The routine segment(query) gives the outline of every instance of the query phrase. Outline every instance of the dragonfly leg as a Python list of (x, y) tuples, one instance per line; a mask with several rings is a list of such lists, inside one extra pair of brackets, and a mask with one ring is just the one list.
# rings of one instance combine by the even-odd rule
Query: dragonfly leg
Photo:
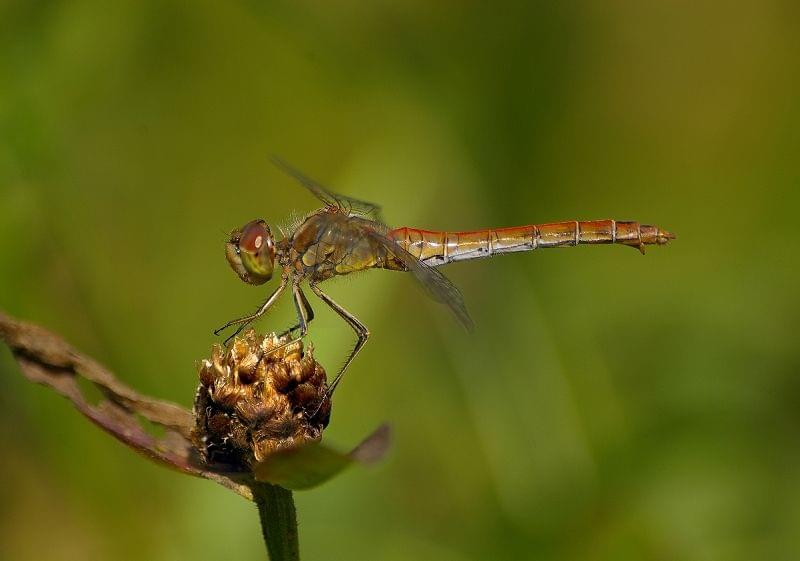
[(250, 315), (235, 319), (228, 322), (214, 331), (214, 335), (218, 335), (223, 331), (228, 328), (235, 325), (239, 325), (236, 331), (224, 341), (225, 345), (237, 335), (246, 327), (255, 320), (263, 315), (276, 301), (286, 287), (288, 281), (288, 277), (282, 277), (280, 285), (276, 289), (264, 303), (259, 308), (256, 312)]
[(281, 337), (291, 333), (301, 328), (302, 324), (300, 320), (301, 316), (300, 307), (301, 305), (305, 312), (305, 320), (308, 325), (314, 318), (314, 311), (301, 288), (298, 285), (297, 290), (299, 292), (300, 302), (295, 297), (295, 303), (298, 319), (298, 323), (284, 331), (280, 335)]
[(298, 319), (298, 324), (279, 335), (282, 337), (290, 333), (295, 330), (299, 329), (299, 336), (276, 346), (269, 350), (268, 354), (271, 354), (285, 347), (301, 340), (306, 336), (308, 329), (308, 324), (313, 318), (313, 312), (308, 301), (299, 285), (299, 282), (294, 282), (292, 286), (293, 295)]
[(328, 386), (326, 393), (326, 398), (330, 398), (341, 379), (345, 371), (366, 342), (370, 334), (367, 327), (353, 315), (338, 304), (313, 283), (310, 283), (310, 287), (314, 293), (335, 311), (338, 315), (344, 319), (355, 332), (358, 339), (352, 351), (332, 382)]

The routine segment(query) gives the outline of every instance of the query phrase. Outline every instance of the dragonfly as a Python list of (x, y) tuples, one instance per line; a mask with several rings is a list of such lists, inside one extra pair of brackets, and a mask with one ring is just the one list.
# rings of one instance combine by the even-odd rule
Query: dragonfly
[(467, 231), (439, 231), (408, 227), (390, 228), (381, 220), (381, 207), (372, 203), (332, 192), (280, 159), (273, 156), (272, 162), (316, 196), (325, 205), (297, 222), (280, 240), (275, 238), (268, 224), (263, 219), (255, 219), (232, 231), (225, 247), (227, 262), (243, 282), (253, 285), (263, 285), (280, 269), (280, 283), (254, 313), (230, 321), (213, 332), (218, 335), (230, 327), (239, 326), (225, 344), (270, 309), (287, 289), (291, 290), (298, 323), (282, 333), (291, 337), (273, 351), (305, 338), (314, 313), (301, 285), (307, 283), (311, 291), (340, 316), (356, 334), (356, 344), (328, 387), (325, 399), (330, 398), (345, 372), (368, 340), (371, 331), (357, 318), (319, 288), (319, 284), (331, 278), (369, 269), (383, 269), (410, 273), (434, 300), (446, 306), (469, 332), (474, 326), (459, 290), (438, 268), (450, 263), (547, 248), (575, 246), (585, 244), (619, 244), (636, 248), (643, 253), (646, 245), (663, 245), (675, 238), (674, 234), (654, 226), (632, 221), (601, 220), (560, 222)]

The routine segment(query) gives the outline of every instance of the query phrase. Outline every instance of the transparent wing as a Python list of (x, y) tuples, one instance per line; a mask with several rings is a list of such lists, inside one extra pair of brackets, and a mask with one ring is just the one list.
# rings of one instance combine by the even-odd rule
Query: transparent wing
[(457, 287), (445, 276), (438, 270), (422, 262), (407, 251), (397, 242), (374, 230), (370, 230), (367, 234), (374, 238), (394, 256), (401, 261), (434, 300), (448, 306), (459, 322), (471, 333), (474, 328), (474, 324), (467, 310), (462, 295)]
[(271, 156), (271, 162), (285, 173), (296, 180), (309, 190), (319, 199), (328, 206), (334, 206), (342, 209), (354, 214), (372, 217), (381, 222), (380, 215), (381, 207), (373, 203), (338, 194), (331, 191), (306, 176), (301, 172), (276, 156)]

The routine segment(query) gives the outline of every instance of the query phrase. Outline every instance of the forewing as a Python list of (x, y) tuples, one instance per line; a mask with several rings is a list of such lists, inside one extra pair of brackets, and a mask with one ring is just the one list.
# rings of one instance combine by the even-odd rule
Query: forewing
[(438, 270), (419, 260), (406, 250), (397, 242), (376, 231), (371, 231), (367, 234), (372, 236), (392, 254), (401, 261), (434, 300), (449, 307), (459, 322), (471, 333), (474, 328), (474, 324), (468, 312), (462, 295), (457, 287), (444, 275)]
[(315, 195), (319, 199), (328, 206), (334, 206), (345, 210), (354, 214), (371, 217), (379, 221), (381, 220), (380, 215), (381, 207), (373, 203), (338, 194), (331, 191), (306, 176), (301, 172), (276, 156), (271, 156), (271, 162), (288, 175), (295, 179)]

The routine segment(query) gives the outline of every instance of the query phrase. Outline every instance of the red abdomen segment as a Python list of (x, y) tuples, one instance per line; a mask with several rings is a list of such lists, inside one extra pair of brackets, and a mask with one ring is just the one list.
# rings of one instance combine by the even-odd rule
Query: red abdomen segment
[(674, 234), (650, 225), (642, 225), (637, 222), (626, 222), (611, 220), (572, 221), (504, 228), (457, 232), (432, 231), (405, 227), (391, 230), (388, 235), (415, 257), (432, 266), (441, 265), (457, 261), (481, 258), (500, 254), (554, 247), (571, 246), (583, 244), (619, 244), (636, 247), (644, 254), (644, 246), (654, 244), (662, 245), (675, 238)]

